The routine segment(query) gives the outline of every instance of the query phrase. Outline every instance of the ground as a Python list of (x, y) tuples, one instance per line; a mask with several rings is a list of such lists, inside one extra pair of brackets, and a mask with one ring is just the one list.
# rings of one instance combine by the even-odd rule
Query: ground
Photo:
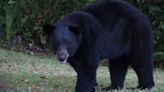
[[(15, 91), (22, 92), (34, 92), (32, 91), (39, 92), (73, 92), (75, 86), (76, 80), (76, 75), (73, 69), (67, 64), (61, 64), (51, 55), (45, 56), (31, 55), (24, 53), (0, 49), (0, 92), (11, 92)], [(157, 69), (154, 69), (154, 75), (156, 86), (150, 91), (145, 90), (143, 91), (135, 90), (131, 90), (125, 89), (131, 87), (136, 87), (137, 85), (137, 78), (133, 70), (129, 68), (128, 74), (126, 77), (125, 86), (123, 90), (120, 92), (163, 92), (164, 90), (163, 85), (164, 87), (164, 70), (155, 68)], [(105, 87), (109, 85), (109, 75), (107, 67), (103, 66), (100, 65), (100, 66), (97, 72), (98, 75), (97, 78), (99, 85), (99, 87)]]

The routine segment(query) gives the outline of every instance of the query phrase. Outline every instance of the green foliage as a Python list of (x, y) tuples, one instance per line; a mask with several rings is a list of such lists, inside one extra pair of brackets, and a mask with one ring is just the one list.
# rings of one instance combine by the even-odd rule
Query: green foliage
[(156, 61), (158, 63), (164, 64), (164, 52), (155, 52), (153, 55), (154, 61)]
[(86, 1), (85, 0), (81, 1), (73, 0), (8, 0), (1, 0), (0, 3), (0, 24), (2, 24), (5, 26), (4, 31), (4, 38), (8, 40), (9, 41), (11, 41), (14, 37), (19, 36), (26, 41), (39, 43), (43, 41), (41, 41), (42, 37), (43, 39), (42, 24), (48, 23), (52, 23), (58, 19), (63, 15), (69, 12), (77, 10), (80, 7), (86, 3)]
[(92, 3), (96, 2), (96, 0), (88, 0), (88, 2)]

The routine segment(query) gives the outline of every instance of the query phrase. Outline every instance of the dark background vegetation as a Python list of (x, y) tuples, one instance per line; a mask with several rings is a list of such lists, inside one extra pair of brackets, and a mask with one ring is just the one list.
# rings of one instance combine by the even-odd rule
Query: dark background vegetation
[[(29, 51), (32, 55), (36, 52), (47, 52), (46, 47), (45, 42), (46, 44), (45, 36), (42, 27), (42, 25), (49, 23), (53, 23), (59, 19), (64, 15), (72, 11), (75, 11), (86, 5), (90, 3), (93, 3), (97, 0), (0, 0), (0, 47), (3, 48), (18, 50), (25, 51)], [(148, 15), (152, 24), (154, 32), (154, 58), (155, 64), (164, 64), (164, 1), (162, 0), (126, 0), (141, 10), (146, 14)]]

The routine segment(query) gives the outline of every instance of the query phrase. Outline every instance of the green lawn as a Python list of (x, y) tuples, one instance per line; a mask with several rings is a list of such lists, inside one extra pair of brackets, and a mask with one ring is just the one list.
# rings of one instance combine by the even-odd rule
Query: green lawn
[[(67, 64), (61, 64), (52, 56), (37, 56), (25, 54), (23, 53), (0, 49), (0, 92), (74, 92), (74, 89), (76, 81), (76, 74), (72, 68)], [(135, 87), (137, 86), (137, 79), (136, 75), (132, 69), (129, 69), (127, 76), (126, 75), (125, 87), (124, 89), (119, 92), (164, 92), (164, 72), (160, 69), (154, 69), (154, 73), (155, 81), (156, 85), (151, 91), (147, 90), (142, 91), (138, 90), (129, 90), (125, 88)], [(97, 80), (98, 80), (99, 87), (105, 87), (109, 85), (109, 81), (110, 81), (109, 77), (109, 73), (107, 67), (100, 66), (98, 70)]]

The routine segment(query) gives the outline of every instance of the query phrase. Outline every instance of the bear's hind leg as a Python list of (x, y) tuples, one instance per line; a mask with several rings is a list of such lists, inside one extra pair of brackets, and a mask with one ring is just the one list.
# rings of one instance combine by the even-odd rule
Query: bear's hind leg
[(130, 55), (130, 63), (132, 67), (135, 71), (138, 77), (139, 86), (136, 88), (143, 89), (147, 89), (145, 88), (149, 89), (153, 87), (154, 86), (153, 75), (153, 69), (152, 54), (152, 49), (151, 44), (147, 43), (149, 44), (144, 43), (142, 46), (138, 46), (138, 44), (134, 44), (133, 46), (134, 46), (132, 51)]
[[(139, 65), (133, 64), (131, 64), (132, 67), (135, 71), (138, 77), (138, 80), (139, 84), (137, 88), (140, 89), (147, 89), (145, 88), (149, 89), (153, 87), (154, 85), (153, 76), (152, 72), (152, 68), (150, 64), (145, 63), (144, 66), (139, 64), (143, 64), (140, 62), (136, 63)], [(143, 62), (145, 62), (144, 60)]]

